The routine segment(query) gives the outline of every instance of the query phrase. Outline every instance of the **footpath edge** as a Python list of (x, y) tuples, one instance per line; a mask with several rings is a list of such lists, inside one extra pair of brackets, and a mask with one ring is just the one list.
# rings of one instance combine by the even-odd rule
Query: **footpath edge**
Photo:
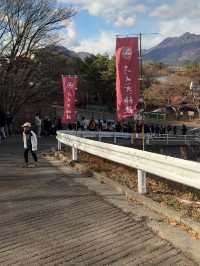
[[(166, 240), (179, 249), (187, 256), (191, 258), (200, 266), (200, 240), (193, 238), (186, 232), (182, 230), (177, 227), (171, 225), (164, 221), (163, 222), (163, 218), (167, 218), (175, 221), (179, 224), (183, 224), (190, 228), (194, 231), (200, 234), (200, 225), (196, 222), (189, 218), (184, 218), (179, 215), (176, 211), (169, 208), (170, 207), (162, 206), (156, 202), (151, 199), (137, 193), (122, 185), (117, 182), (112, 180), (107, 177), (102, 173), (93, 172), (92, 171), (93, 176), (91, 178), (91, 174), (87, 175), (87, 174), (92, 172), (88, 168), (84, 170), (86, 177), (81, 178), (83, 171), (79, 172), (81, 174), (79, 178), (74, 178), (74, 181), (86, 186), (91, 190), (102, 196), (103, 198), (124, 211), (138, 216), (138, 220), (142, 220), (145, 218), (147, 224), (152, 231), (157, 234), (162, 238)], [(68, 165), (64, 165), (62, 161), (52, 156), (45, 156), (45, 159), (51, 164), (65, 174), (69, 174), (69, 169), (75, 174), (79, 171)], [(124, 201), (122, 205), (122, 198), (120, 198), (120, 204), (117, 200), (112, 200), (112, 195), (106, 196), (106, 193), (103, 193), (98, 187), (103, 186), (103, 190), (105, 190), (105, 185), (113, 189), (119, 193), (119, 195), (122, 195)], [(150, 210), (147, 217), (143, 217), (142, 212), (139, 213), (130, 207), (128, 200), (132, 200), (142, 205), (146, 208)], [(81, 163), (74, 162), (80, 166), (78, 167), (83, 169)]]

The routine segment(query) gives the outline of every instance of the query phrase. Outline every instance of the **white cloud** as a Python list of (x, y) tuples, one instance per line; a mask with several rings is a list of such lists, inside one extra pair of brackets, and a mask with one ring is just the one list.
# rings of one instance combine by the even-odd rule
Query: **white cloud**
[(199, 26), (200, 22), (200, 1), (198, 0), (175, 0), (173, 3), (169, 4), (166, 3), (161, 5), (157, 7), (152, 11), (150, 15), (159, 19), (158, 24), (159, 22), (160, 32), (162, 36), (166, 37), (179, 36), (185, 32), (189, 32), (193, 33), (200, 34), (200, 30)]
[[(112, 56), (115, 52), (116, 42), (116, 37), (114, 33), (112, 32), (108, 32), (102, 31), (99, 36), (99, 38), (90, 38), (81, 40), (79, 44), (74, 46), (73, 50), (77, 52), (81, 52), (82, 51), (94, 54), (98, 54), (98, 53), (102, 54), (106, 53)], [(142, 41), (142, 49), (147, 49), (151, 48), (156, 45), (162, 41), (162, 37), (159, 35), (157, 36), (143, 36)]]
[(102, 2), (92, 1), (91, 3), (83, 5), (83, 8), (88, 10), (91, 15), (98, 16), (102, 13), (100, 12), (104, 12), (104, 4)]
[(188, 32), (199, 34), (200, 34), (200, 30), (199, 26), (200, 22), (200, 19), (191, 20), (187, 18), (179, 18), (181, 19), (177, 19), (166, 21), (161, 21), (160, 24), (160, 31), (163, 36), (165, 36), (169, 37), (182, 35), (183, 33)]
[(74, 22), (73, 24), (72, 20), (67, 28), (67, 38), (69, 43), (73, 43), (76, 39), (77, 35), (77, 31)]
[[(147, 32), (155, 31), (161, 34), (157, 36), (144, 36), (142, 45), (145, 49), (150, 48), (158, 44), (166, 37), (178, 36), (186, 32), (186, 31), (200, 34), (200, 0), (172, 0), (160, 1), (161, 5), (154, 5), (158, 1), (148, 0), (145, 1), (146, 4), (140, 4), (141, 1), (137, 0), (60, 0), (60, 2), (73, 5), (83, 10), (87, 10), (88, 13), (93, 16), (98, 16), (111, 23), (119, 28), (134, 28), (137, 22), (138, 25), (138, 13), (144, 13), (142, 19), (145, 20), (145, 16), (158, 24), (156, 30), (152, 29), (147, 30)], [(65, 44), (69, 47), (74, 49), (77, 51), (85, 51), (93, 53), (114, 53), (115, 49), (115, 40), (114, 33), (110, 32), (101, 31), (97, 39), (93, 38), (85, 39), (81, 40), (79, 44), (76, 43), (77, 32), (75, 26), (76, 25), (71, 25), (68, 30), (67, 38), (65, 38)], [(148, 9), (149, 14), (146, 13)]]
[(80, 9), (87, 10), (90, 15), (95, 16), (99, 16), (103, 18), (107, 21), (113, 23), (117, 26), (121, 27), (125, 27), (125, 28), (134, 26), (136, 21), (136, 17), (138, 13), (143, 13), (147, 10), (143, 4), (137, 4), (138, 0), (60, 0), (60, 2), (68, 4), (77, 5)]
[(77, 30), (75, 25), (73, 21), (69, 21), (65, 23), (66, 29), (62, 31), (61, 35), (60, 33), (61, 44), (69, 48), (73, 47), (77, 42)]
[(115, 23), (116, 26), (119, 27), (124, 28), (129, 27), (133, 27), (135, 25), (136, 21), (136, 19), (132, 17), (122, 18), (124, 17), (119, 16), (116, 22)]
[(114, 33), (110, 32), (103, 32), (103, 30), (100, 34), (98, 39), (92, 38), (85, 39), (81, 40), (79, 44), (78, 45), (73, 47), (73, 50), (77, 52), (83, 51), (86, 52), (96, 54), (100, 53), (101, 54), (107, 53), (109, 54), (113, 54), (115, 50), (115, 37)]
[(155, 16), (161, 18), (162, 20), (165, 19), (172, 19), (172, 20), (176, 18), (176, 19), (181, 18), (196, 18), (200, 16), (200, 1), (198, 0), (176, 0), (171, 4), (164, 4), (159, 6), (155, 8), (151, 14), (153, 16)]
[(141, 13), (145, 13), (146, 11), (146, 6), (142, 4), (137, 4), (139, 5), (135, 5), (134, 8), (135, 12)]
[(146, 35), (145, 37), (145, 34), (142, 38), (142, 49), (149, 49), (159, 44), (163, 39), (164, 38), (160, 35)]

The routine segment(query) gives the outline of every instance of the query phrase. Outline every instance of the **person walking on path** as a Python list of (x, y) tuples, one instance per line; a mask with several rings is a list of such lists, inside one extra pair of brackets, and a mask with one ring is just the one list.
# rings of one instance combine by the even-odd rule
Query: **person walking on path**
[(1, 143), (1, 139), (6, 139), (5, 127), (6, 125), (6, 115), (0, 108), (0, 141)]
[(187, 128), (183, 123), (182, 128), (182, 135), (186, 135), (187, 131)]
[(37, 162), (38, 160), (36, 152), (37, 150), (37, 137), (35, 133), (31, 130), (31, 124), (28, 122), (27, 122), (22, 126), (24, 130), (23, 129), (23, 134), (24, 152), (24, 157), (25, 163), (24, 167), (28, 167), (28, 155), (29, 151), (30, 151), (35, 162), (35, 167), (37, 167)]
[(35, 116), (35, 123), (36, 133), (39, 138), (41, 135), (41, 131), (42, 119), (41, 121), (40, 117), (38, 112)]
[(177, 127), (175, 126), (173, 127), (173, 131), (174, 137), (176, 135), (177, 131)]
[(7, 132), (8, 136), (11, 136), (12, 132), (13, 122), (13, 115), (9, 112), (6, 113), (6, 118)]

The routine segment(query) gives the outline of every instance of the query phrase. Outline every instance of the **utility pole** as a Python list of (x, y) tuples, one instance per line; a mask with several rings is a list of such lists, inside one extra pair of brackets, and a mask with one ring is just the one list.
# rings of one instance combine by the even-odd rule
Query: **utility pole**
[(139, 48), (140, 46), (139, 52), (140, 70), (140, 90), (142, 101), (142, 133), (142, 146), (143, 152), (145, 149), (145, 131), (144, 133), (145, 125), (145, 107), (144, 96), (143, 79), (143, 62), (142, 45), (142, 38), (143, 36), (152, 35), (156, 35), (160, 33), (141, 33), (140, 31), (139, 36)]
[(145, 148), (145, 138), (144, 125), (145, 127), (144, 121), (145, 123), (144, 118), (144, 110), (145, 112), (144, 107), (145, 107), (144, 103), (143, 86), (143, 66), (142, 49), (142, 33), (140, 33), (139, 36), (139, 54), (140, 70), (140, 92), (142, 95), (142, 107), (141, 105), (142, 109), (142, 148), (144, 152)]

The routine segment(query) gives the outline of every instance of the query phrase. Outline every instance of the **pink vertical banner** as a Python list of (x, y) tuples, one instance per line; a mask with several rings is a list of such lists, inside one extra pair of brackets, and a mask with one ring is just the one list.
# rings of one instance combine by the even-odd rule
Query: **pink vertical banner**
[(116, 84), (117, 106), (117, 115), (118, 121), (122, 120), (126, 118), (133, 117), (137, 113), (137, 109), (139, 100), (140, 88), (140, 81), (139, 62), (138, 37), (128, 37), (126, 38), (117, 38), (116, 45)]
[(73, 76), (62, 76), (62, 80), (64, 96), (64, 109), (63, 122), (66, 123), (76, 123), (77, 119), (77, 113), (75, 110), (75, 102), (76, 98), (77, 82), (78, 82), (77, 77)]

